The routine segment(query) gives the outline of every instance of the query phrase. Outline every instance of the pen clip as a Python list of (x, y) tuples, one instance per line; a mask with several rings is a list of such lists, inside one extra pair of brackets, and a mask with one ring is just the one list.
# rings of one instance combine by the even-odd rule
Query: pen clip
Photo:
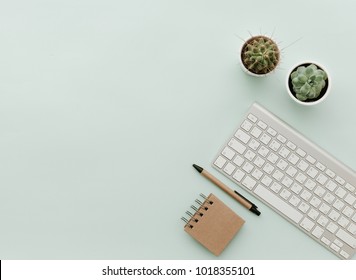
[(242, 198), (246, 200), (248, 202), (255, 208), (257, 209), (258, 207), (253, 203), (241, 194), (235, 190), (233, 191)]

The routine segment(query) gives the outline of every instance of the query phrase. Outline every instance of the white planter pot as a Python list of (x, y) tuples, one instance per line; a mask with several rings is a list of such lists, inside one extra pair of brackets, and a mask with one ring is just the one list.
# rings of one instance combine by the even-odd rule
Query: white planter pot
[[(291, 99), (297, 103), (304, 106), (312, 106), (320, 103), (324, 101), (329, 94), (331, 89), (330, 76), (328, 72), (325, 67), (318, 63), (311, 61), (305, 61), (307, 62), (302, 62), (297, 64), (288, 72), (286, 80), (286, 88)], [(291, 73), (296, 70), (299, 66), (306, 66), (310, 64), (313, 64), (325, 72), (326, 72), (327, 76), (326, 85), (325, 87), (322, 91), (322, 95), (315, 100), (313, 101), (302, 101), (296, 98), (292, 91), (292, 87), (290, 77)]]

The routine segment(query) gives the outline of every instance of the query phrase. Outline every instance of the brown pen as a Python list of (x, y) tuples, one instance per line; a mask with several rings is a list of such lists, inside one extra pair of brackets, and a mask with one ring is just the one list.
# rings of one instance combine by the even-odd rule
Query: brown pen
[(257, 209), (258, 207), (239, 193), (238, 192), (233, 190), (228, 187), (223, 183), (201, 167), (195, 164), (193, 164), (193, 166), (198, 172), (224, 191), (236, 200), (246, 208), (255, 214), (259, 216), (261, 214), (259, 210)]

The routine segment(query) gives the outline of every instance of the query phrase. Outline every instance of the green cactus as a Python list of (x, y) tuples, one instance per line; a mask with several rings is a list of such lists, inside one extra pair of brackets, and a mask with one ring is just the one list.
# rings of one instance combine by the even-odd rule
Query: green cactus
[(302, 101), (305, 101), (309, 99), (314, 99), (318, 97), (326, 84), (327, 75), (324, 71), (320, 69), (314, 64), (310, 64), (309, 66), (305, 67), (306, 66), (301, 66), (291, 73), (291, 79), (294, 91), (297, 98)]
[(264, 36), (256, 36), (251, 38), (245, 43), (241, 54), (241, 58), (244, 65), (250, 72), (257, 74), (267, 74), (275, 69), (279, 62), (280, 56), (280, 52), (278, 46), (271, 38)]

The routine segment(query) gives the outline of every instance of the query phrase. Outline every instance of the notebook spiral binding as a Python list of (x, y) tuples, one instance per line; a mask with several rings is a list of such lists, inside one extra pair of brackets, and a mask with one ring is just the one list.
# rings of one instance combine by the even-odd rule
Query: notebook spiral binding
[(187, 224), (185, 225), (191, 228), (193, 228), (195, 224), (199, 222), (199, 216), (203, 217), (205, 213), (209, 209), (209, 205), (213, 205), (213, 201), (209, 200), (205, 194), (200, 193), (200, 197), (204, 199), (204, 201), (202, 201), (198, 199), (195, 200), (195, 203), (199, 206), (193, 205), (189, 206), (196, 212), (193, 213), (188, 210), (184, 213), (190, 217), (188, 218), (187, 218), (183, 216), (180, 218)]

